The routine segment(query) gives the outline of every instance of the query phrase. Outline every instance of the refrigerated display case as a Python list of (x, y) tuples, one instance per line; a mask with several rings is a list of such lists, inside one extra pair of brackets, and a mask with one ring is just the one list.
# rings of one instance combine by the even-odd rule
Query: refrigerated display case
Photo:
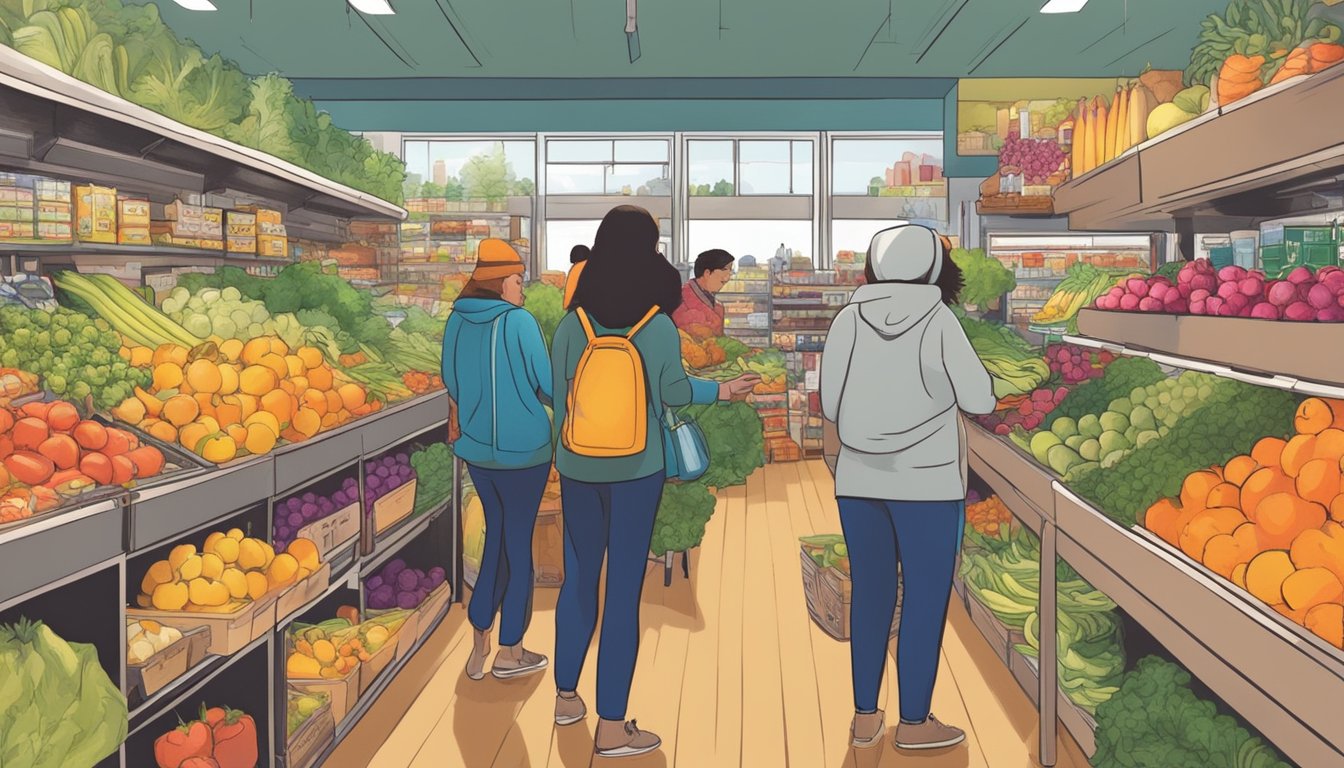
[(988, 233), (985, 239), (989, 256), (1013, 271), (1018, 287), (1010, 294), (1004, 311), (1007, 322), (1023, 330), (1031, 330), (1033, 316), (1041, 309), (1072, 266), (1081, 263), (1108, 269), (1128, 269), (1149, 273), (1158, 267), (1158, 250), (1155, 246), (1155, 235), (1090, 234), (1070, 233), (1064, 234)]

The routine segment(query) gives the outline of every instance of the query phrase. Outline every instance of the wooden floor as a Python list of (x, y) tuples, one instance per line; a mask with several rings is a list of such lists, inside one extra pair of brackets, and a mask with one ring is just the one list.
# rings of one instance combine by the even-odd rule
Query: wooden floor
[[(915, 761), (930, 768), (1019, 768), (1037, 764), (1035, 709), (957, 603), (953, 602), (932, 709), (944, 721), (967, 728), (968, 740), (957, 748), (915, 756), (897, 754), (889, 739), (898, 709), (894, 662), (890, 659), (881, 699), (888, 714), (888, 736), (881, 749), (851, 750), (847, 739), (853, 709), (847, 645), (825, 635), (807, 616), (800, 576), (798, 536), (840, 531), (831, 478), (823, 463), (769, 465), (742, 487), (723, 492), (701, 547), (692, 554), (692, 579), (683, 580), (678, 567), (673, 587), (663, 588), (660, 566), (646, 580), (641, 618), (643, 634), (628, 715), (663, 738), (662, 751), (640, 758), (610, 761), (592, 759), (596, 648), (589, 654), (579, 690), (591, 710), (587, 722), (563, 728), (553, 726), (554, 682), (550, 673), (516, 681), (470, 681), (461, 673), (472, 643), (462, 607), (458, 605), (326, 765), (383, 768), (569, 768), (607, 763), (643, 768), (672, 766), (765, 768), (886, 767)], [(539, 589), (526, 645), (549, 656), (554, 646), (555, 589)], [(1061, 729), (1057, 765), (1064, 768), (1087, 766), (1086, 757)]]

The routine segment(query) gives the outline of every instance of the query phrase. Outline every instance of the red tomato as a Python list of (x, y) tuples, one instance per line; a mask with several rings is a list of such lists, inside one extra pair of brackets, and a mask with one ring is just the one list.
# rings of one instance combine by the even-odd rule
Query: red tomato
[(214, 757), (220, 768), (254, 768), (258, 764), (259, 750), (256, 726), (252, 717), (239, 710), (214, 708), (203, 713), (213, 729)]
[(179, 768), (191, 758), (210, 758), (213, 751), (214, 743), (211, 729), (203, 722), (193, 721), (165, 733), (156, 740), (154, 746), (155, 758), (159, 768)]

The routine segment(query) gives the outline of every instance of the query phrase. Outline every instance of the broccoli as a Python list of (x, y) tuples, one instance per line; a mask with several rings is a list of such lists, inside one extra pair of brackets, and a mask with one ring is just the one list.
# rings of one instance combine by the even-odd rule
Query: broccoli
[(668, 483), (665, 487), (655, 521), (650, 550), (655, 555), (688, 550), (698, 545), (703, 537), (706, 524), (713, 514), (716, 504), (715, 496), (706, 488), (703, 480), (692, 483)]

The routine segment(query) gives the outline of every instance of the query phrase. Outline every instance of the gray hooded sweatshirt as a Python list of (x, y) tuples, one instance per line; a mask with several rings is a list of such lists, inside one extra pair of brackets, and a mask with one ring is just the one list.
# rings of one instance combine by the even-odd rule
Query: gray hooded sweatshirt
[(859, 288), (831, 326), (822, 356), (820, 390), (824, 416), (837, 423), (841, 445), (836, 471), (837, 496), (888, 500), (949, 501), (966, 498), (964, 435), (959, 413), (986, 414), (995, 408), (991, 379), (951, 310), (941, 302), (941, 290), (934, 284), (941, 270), (942, 248), (932, 230), (911, 224), (877, 233), (869, 252), (878, 281), (903, 280), (910, 283), (877, 283)]

